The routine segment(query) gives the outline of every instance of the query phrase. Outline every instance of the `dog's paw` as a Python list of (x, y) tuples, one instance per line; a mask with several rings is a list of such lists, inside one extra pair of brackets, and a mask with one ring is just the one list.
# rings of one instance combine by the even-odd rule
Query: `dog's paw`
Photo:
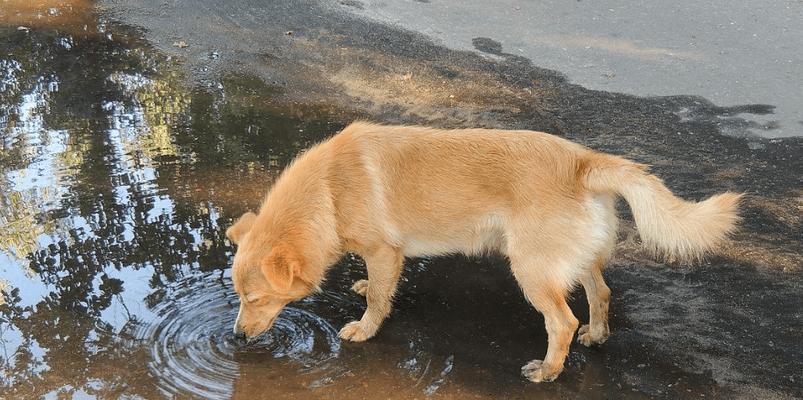
[(585, 324), (579, 328), (578, 333), (577, 341), (587, 347), (603, 344), (608, 338), (610, 334), (606, 333), (599, 335), (593, 335), (589, 325)]
[(523, 376), (529, 380), (536, 383), (545, 382), (550, 382), (556, 379), (562, 371), (562, 368), (558, 368), (551, 370), (547, 369), (542, 360), (533, 360), (522, 367), (521, 371)]
[(360, 295), (364, 297), (366, 296), (368, 290), (369, 282), (367, 279), (363, 279), (355, 282), (351, 288), (353, 291)]
[(348, 323), (341, 329), (339, 333), (339, 337), (345, 340), (356, 342), (361, 342), (366, 340), (374, 336), (376, 330), (370, 330), (365, 328), (364, 324), (360, 321), (353, 321)]

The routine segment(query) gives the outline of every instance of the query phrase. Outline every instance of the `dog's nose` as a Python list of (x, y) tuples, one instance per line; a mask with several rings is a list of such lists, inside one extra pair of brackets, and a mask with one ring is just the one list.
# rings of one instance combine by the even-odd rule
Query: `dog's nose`
[(235, 323), (233, 327), (233, 332), (235, 336), (235, 337), (239, 338), (241, 337), (245, 337), (245, 335), (244, 331), (240, 328), (239, 324)]

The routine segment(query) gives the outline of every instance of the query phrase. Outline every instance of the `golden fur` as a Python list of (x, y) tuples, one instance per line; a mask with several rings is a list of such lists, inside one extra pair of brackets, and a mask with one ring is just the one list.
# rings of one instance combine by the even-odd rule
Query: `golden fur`
[(617, 223), (614, 205), (616, 196), (623, 196), (630, 206), (645, 245), (674, 259), (693, 259), (717, 248), (736, 224), (739, 194), (724, 193), (697, 204), (678, 199), (645, 167), (616, 156), (600, 153), (563, 139), (540, 132), (479, 129), (444, 130), (403, 126), (387, 126), (358, 122), (298, 157), (280, 176), (256, 214), (246, 213), (226, 233), (239, 247), (234, 259), (233, 282), (242, 302), (234, 331), (253, 337), (268, 329), (286, 303), (304, 297), (320, 285), (329, 266), (346, 252), (358, 253), (366, 260), (369, 280), (357, 281), (352, 289), (367, 297), (367, 308), (361, 320), (347, 323), (339, 335), (346, 340), (363, 341), (373, 336), (390, 311), (404, 257), (458, 253), (500, 252), (510, 259), (511, 269), (526, 298), (544, 315), (549, 344), (545, 360), (534, 360), (521, 369), (532, 382), (551, 381), (559, 375), (578, 323), (565, 301), (568, 292), (578, 281), (584, 287), (589, 301), (590, 322), (579, 329), (578, 341), (587, 346), (604, 342), (609, 334), (607, 315), (610, 292), (601, 273), (615, 246)]

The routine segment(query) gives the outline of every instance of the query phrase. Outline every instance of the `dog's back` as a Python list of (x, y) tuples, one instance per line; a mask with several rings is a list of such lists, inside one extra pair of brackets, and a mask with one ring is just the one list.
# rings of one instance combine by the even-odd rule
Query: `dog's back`
[[(373, 209), (371, 214), (375, 221), (385, 221), (385, 232), (392, 241), (406, 248), (405, 254), (412, 255), (499, 250), (500, 239), (496, 233), (510, 217), (534, 206), (553, 217), (555, 213), (573, 215), (582, 211), (585, 190), (576, 179), (578, 160), (588, 150), (581, 146), (547, 134), (527, 131), (505, 131), (486, 129), (442, 130), (418, 127), (400, 127), (355, 123), (347, 128), (333, 140), (343, 152), (350, 152), (348, 166), (342, 165), (337, 169), (338, 173), (351, 167), (366, 171), (362, 178), (370, 182), (370, 190), (359, 191), (359, 195), (367, 196), (363, 205)], [(351, 173), (344, 196), (354, 196), (355, 173)]]

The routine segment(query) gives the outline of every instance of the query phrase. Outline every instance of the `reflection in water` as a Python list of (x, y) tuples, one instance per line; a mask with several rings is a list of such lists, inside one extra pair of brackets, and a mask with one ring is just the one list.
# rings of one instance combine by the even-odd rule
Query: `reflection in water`
[[(272, 89), (241, 78), (227, 78), (212, 92), (187, 89), (174, 65), (120, 28), (101, 20), (81, 1), (49, 13), (50, 3), (10, 2), (0, 9), (0, 288), (3, 294), (0, 312), (0, 398), (51, 396), (117, 398), (127, 394), (151, 399), (157, 386), (165, 393), (212, 393), (232, 381), (203, 375), (204, 360), (215, 363), (217, 373), (236, 372), (238, 363), (233, 357), (240, 347), (224, 334), (232, 326), (228, 320), (213, 326), (191, 325), (204, 320), (174, 318), (182, 301), (210, 308), (201, 314), (210, 318), (233, 318), (235, 314), (221, 302), (232, 289), (220, 285), (206, 297), (185, 296), (208, 287), (206, 280), (193, 280), (199, 271), (224, 270), (232, 254), (220, 226), (230, 218), (221, 214), (223, 206), (234, 211), (253, 205), (266, 190), (269, 176), (282, 167), (300, 148), (337, 129), (339, 118), (325, 110), (303, 111), (252, 100)], [(298, 334), (290, 343), (274, 340), (261, 345), (272, 356), (309, 364), (308, 355), (319, 354), (303, 346), (334, 337), (332, 328), (302, 309), (289, 309), (287, 317), (299, 325), (276, 324)], [(182, 386), (182, 382), (205, 383), (206, 389)], [(181, 348), (189, 358), (184, 359), (169, 352)], [(142, 340), (150, 332), (165, 342)], [(187, 290), (170, 293), (174, 281)], [(282, 348), (299, 350), (282, 356)], [(182, 371), (197, 372), (196, 376), (181, 375)], [(225, 355), (230, 363), (218, 365)], [(335, 341), (330, 352), (337, 353)]]
[[(232, 216), (256, 205), (274, 175), (302, 148), (337, 130), (348, 118), (334, 110), (280, 103), (274, 89), (247, 77), (227, 76), (211, 91), (188, 88), (174, 65), (117, 27), (96, 20), (86, 33), (65, 35), (56, 29), (0, 30), (0, 106), (0, 272), (5, 304), (0, 305), (0, 397), (21, 398), (45, 396), (118, 398), (122, 396), (144, 397), (261, 398), (277, 393), (305, 398), (314, 390), (333, 390), (359, 397), (377, 390), (354, 382), (374, 381), (403, 393), (436, 393), (452, 369), (453, 359), (433, 358), (426, 334), (399, 346), (368, 347), (361, 353), (344, 359), (335, 327), (358, 315), (363, 305), (356, 295), (340, 292), (358, 277), (350, 267), (364, 268), (356, 258), (346, 259), (331, 289), (286, 308), (269, 333), (253, 344), (240, 343), (230, 334), (238, 305), (225, 270), (233, 253), (222, 232)], [(374, 376), (384, 365), (404, 365), (397, 374)], [(331, 321), (320, 316), (328, 313), (338, 315)]]
[[(165, 288), (159, 293), (160, 303), (152, 309), (157, 316), (155, 320), (135, 324), (133, 336), (151, 349), (151, 360), (148, 364), (151, 374), (157, 378), (160, 391), (167, 397), (183, 393), (191, 393), (207, 398), (227, 398), (232, 395), (234, 382), (239, 376), (240, 365), (259, 363), (265, 375), (309, 373), (314, 370), (326, 373), (335, 370), (324, 365), (339, 354), (340, 342), (335, 329), (322, 318), (301, 308), (287, 307), (277, 319), (273, 328), (256, 342), (247, 344), (235, 338), (232, 331), (239, 301), (234, 294), (230, 279), (216, 275), (184, 279), (178, 285)], [(323, 381), (333, 378), (315, 374), (318, 380)], [(297, 367), (288, 367), (289, 362)]]

